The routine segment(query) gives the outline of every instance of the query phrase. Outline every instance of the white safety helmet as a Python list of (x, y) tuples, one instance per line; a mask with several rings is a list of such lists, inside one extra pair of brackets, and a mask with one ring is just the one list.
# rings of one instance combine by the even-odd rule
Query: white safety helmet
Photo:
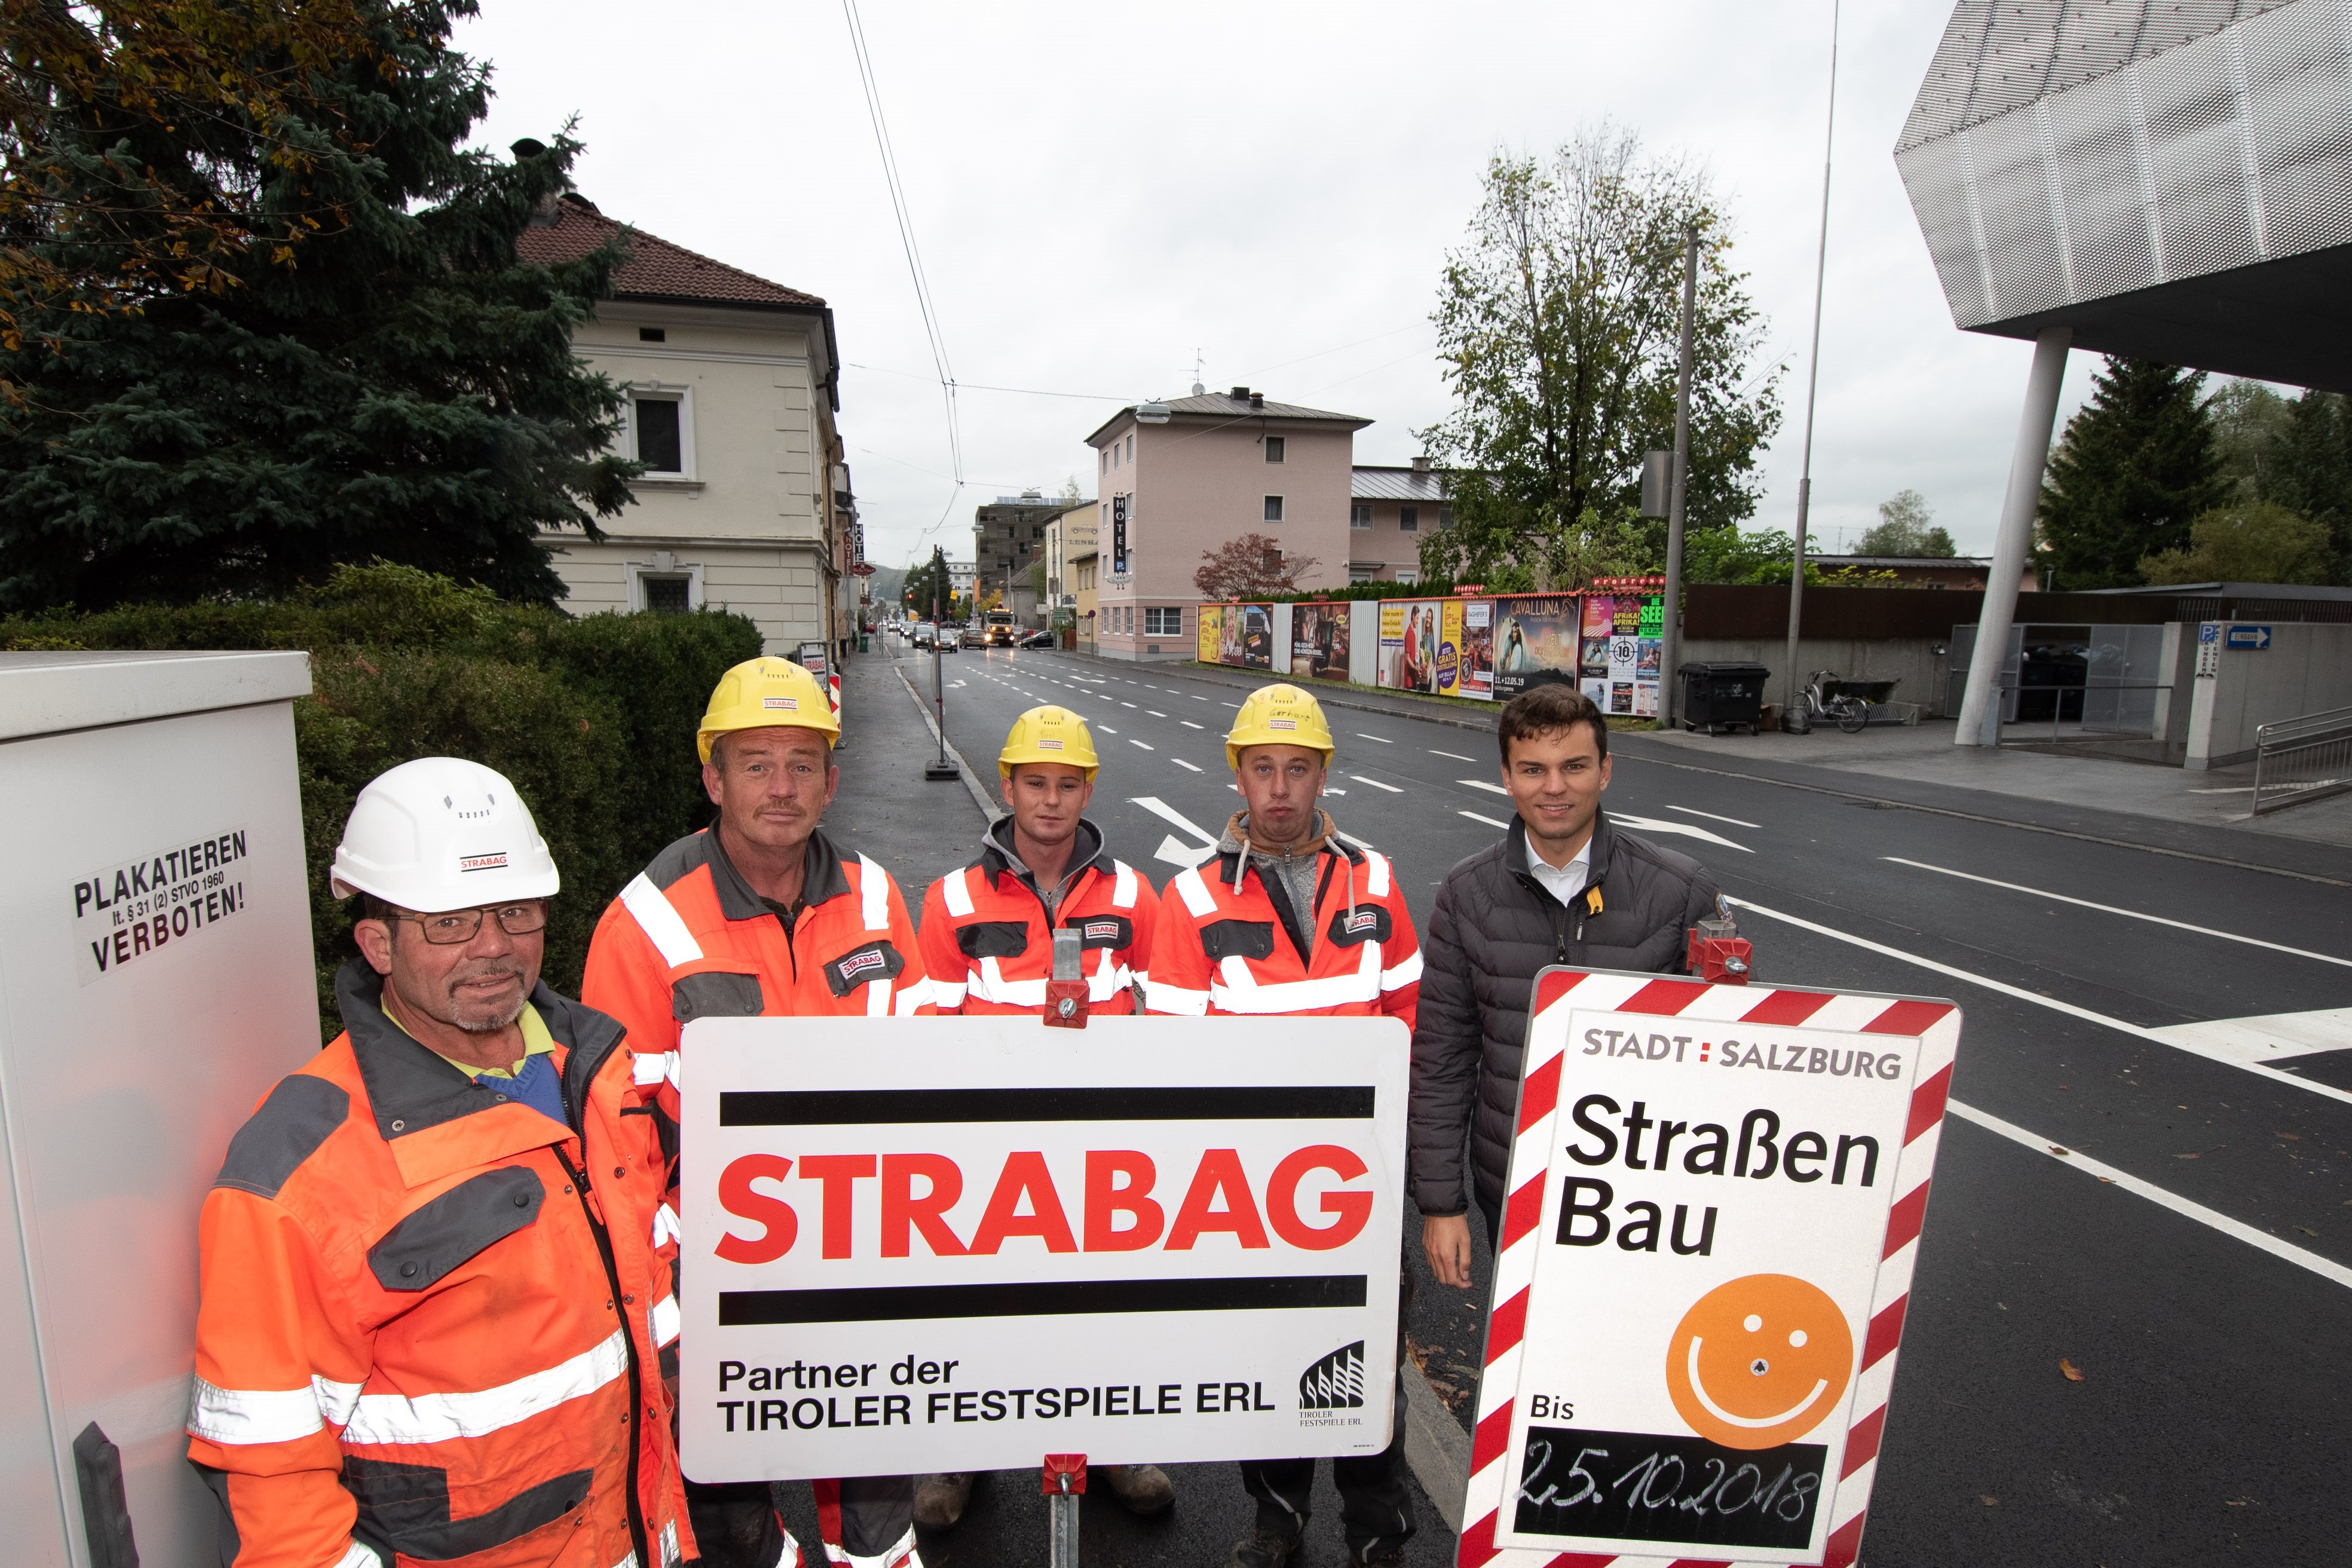
[(561, 887), (557, 867), (518, 792), (501, 774), (478, 763), (456, 758), (426, 757), (403, 763), (381, 774), (361, 791), (331, 863), (331, 887), (337, 899), (362, 892), (418, 913), (440, 913), (516, 900), (551, 897)]

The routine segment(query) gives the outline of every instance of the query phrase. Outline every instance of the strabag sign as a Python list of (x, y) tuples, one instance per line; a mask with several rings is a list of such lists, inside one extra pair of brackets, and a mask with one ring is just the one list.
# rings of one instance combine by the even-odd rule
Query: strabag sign
[(84, 986), (152, 954), (189, 940), (245, 909), (244, 864), (248, 855), (247, 831), (239, 826), (205, 838), (162, 847), (133, 859), (101, 868), (75, 881), (69, 893), (77, 940), (79, 980)]
[(1050, 1450), (1114, 1464), (1374, 1454), (1389, 1443), (1393, 1405), (1408, 1033), (1395, 1019), (1096, 1018), (1084, 1032), (1046, 1029), (1027, 1015), (929, 1019), (698, 1019), (682, 1037), (681, 1439), (686, 1473), (706, 1483), (1026, 1467)]
[(1460, 1561), (1463, 1568), (1535, 1568), (1568, 1554), (1849, 1565), (1856, 1562), (1961, 1017), (1945, 1000), (1700, 984), (1654, 976), (1549, 969), (1538, 977), (1513, 1146)]

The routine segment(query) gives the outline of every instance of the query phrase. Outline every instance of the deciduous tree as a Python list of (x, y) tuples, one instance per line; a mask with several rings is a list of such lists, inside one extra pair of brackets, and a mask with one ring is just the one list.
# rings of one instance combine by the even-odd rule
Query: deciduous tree
[(1318, 557), (1286, 554), (1278, 539), (1253, 531), (1228, 541), (1213, 551), (1202, 552), (1202, 563), (1193, 574), (1195, 587), (1204, 598), (1217, 600), (1255, 597), (1299, 592), (1299, 579), (1320, 564)]
[(1865, 555), (1912, 557), (1952, 557), (1958, 553), (1948, 531), (1932, 524), (1932, 515), (1919, 491), (1906, 488), (1878, 505), (1881, 521), (1864, 532), (1857, 552)]
[(2327, 581), (2329, 537), (2326, 528), (2273, 502), (2240, 501), (2203, 513), (2192, 521), (2189, 548), (2164, 551), (2139, 563), (2140, 576), (2151, 585), (2215, 581), (2313, 584)]
[[(1685, 225), (1696, 225), (1700, 238), (1687, 517), (1695, 531), (1751, 516), (1758, 495), (1755, 459), (1780, 421), (1772, 368), (1756, 365), (1764, 324), (1731, 260), (1730, 223), (1699, 172), (1680, 160), (1645, 157), (1633, 133), (1605, 124), (1583, 132), (1546, 161), (1496, 155), (1465, 245), (1448, 258), (1433, 318), (1454, 408), (1422, 437), (1449, 471), (1455, 525), (1422, 542), (1423, 572), (1462, 579), (1499, 578), (1514, 566), (1560, 583), (1592, 548), (1579, 537), (1589, 515), (1609, 529), (1635, 508), (1643, 453), (1673, 445)], [(1663, 559), (1663, 525), (1645, 524), (1645, 556)]]

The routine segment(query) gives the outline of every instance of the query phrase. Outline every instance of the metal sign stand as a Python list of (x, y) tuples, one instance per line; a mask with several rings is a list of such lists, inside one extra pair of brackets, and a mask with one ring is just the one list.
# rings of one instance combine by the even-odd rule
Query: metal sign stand
[(1049, 1500), (1049, 1568), (1079, 1568), (1080, 1503), (1087, 1483), (1087, 1457), (1083, 1455), (1048, 1455), (1043, 1458), (1043, 1491)]

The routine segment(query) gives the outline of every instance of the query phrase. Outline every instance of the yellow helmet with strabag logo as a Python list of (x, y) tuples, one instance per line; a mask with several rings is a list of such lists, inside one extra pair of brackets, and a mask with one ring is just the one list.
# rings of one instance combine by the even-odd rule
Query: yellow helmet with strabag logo
[(1318, 701), (1309, 692), (1284, 682), (1257, 688), (1240, 707), (1225, 741), (1229, 765), (1238, 769), (1240, 752), (1246, 747), (1266, 744), (1288, 744), (1319, 751), (1328, 766), (1337, 748)]
[(1013, 722), (999, 757), (1000, 779), (1009, 780), (1015, 765), (1022, 763), (1059, 763), (1080, 769), (1091, 784), (1100, 764), (1087, 725), (1080, 716), (1056, 705), (1045, 705), (1024, 711)]
[(698, 732), (698, 749), (702, 763), (710, 762), (713, 738), (724, 732), (771, 727), (798, 727), (823, 732), (829, 749), (839, 737), (840, 727), (824, 689), (812, 673), (796, 663), (776, 657), (761, 657), (729, 668), (715, 687)]

